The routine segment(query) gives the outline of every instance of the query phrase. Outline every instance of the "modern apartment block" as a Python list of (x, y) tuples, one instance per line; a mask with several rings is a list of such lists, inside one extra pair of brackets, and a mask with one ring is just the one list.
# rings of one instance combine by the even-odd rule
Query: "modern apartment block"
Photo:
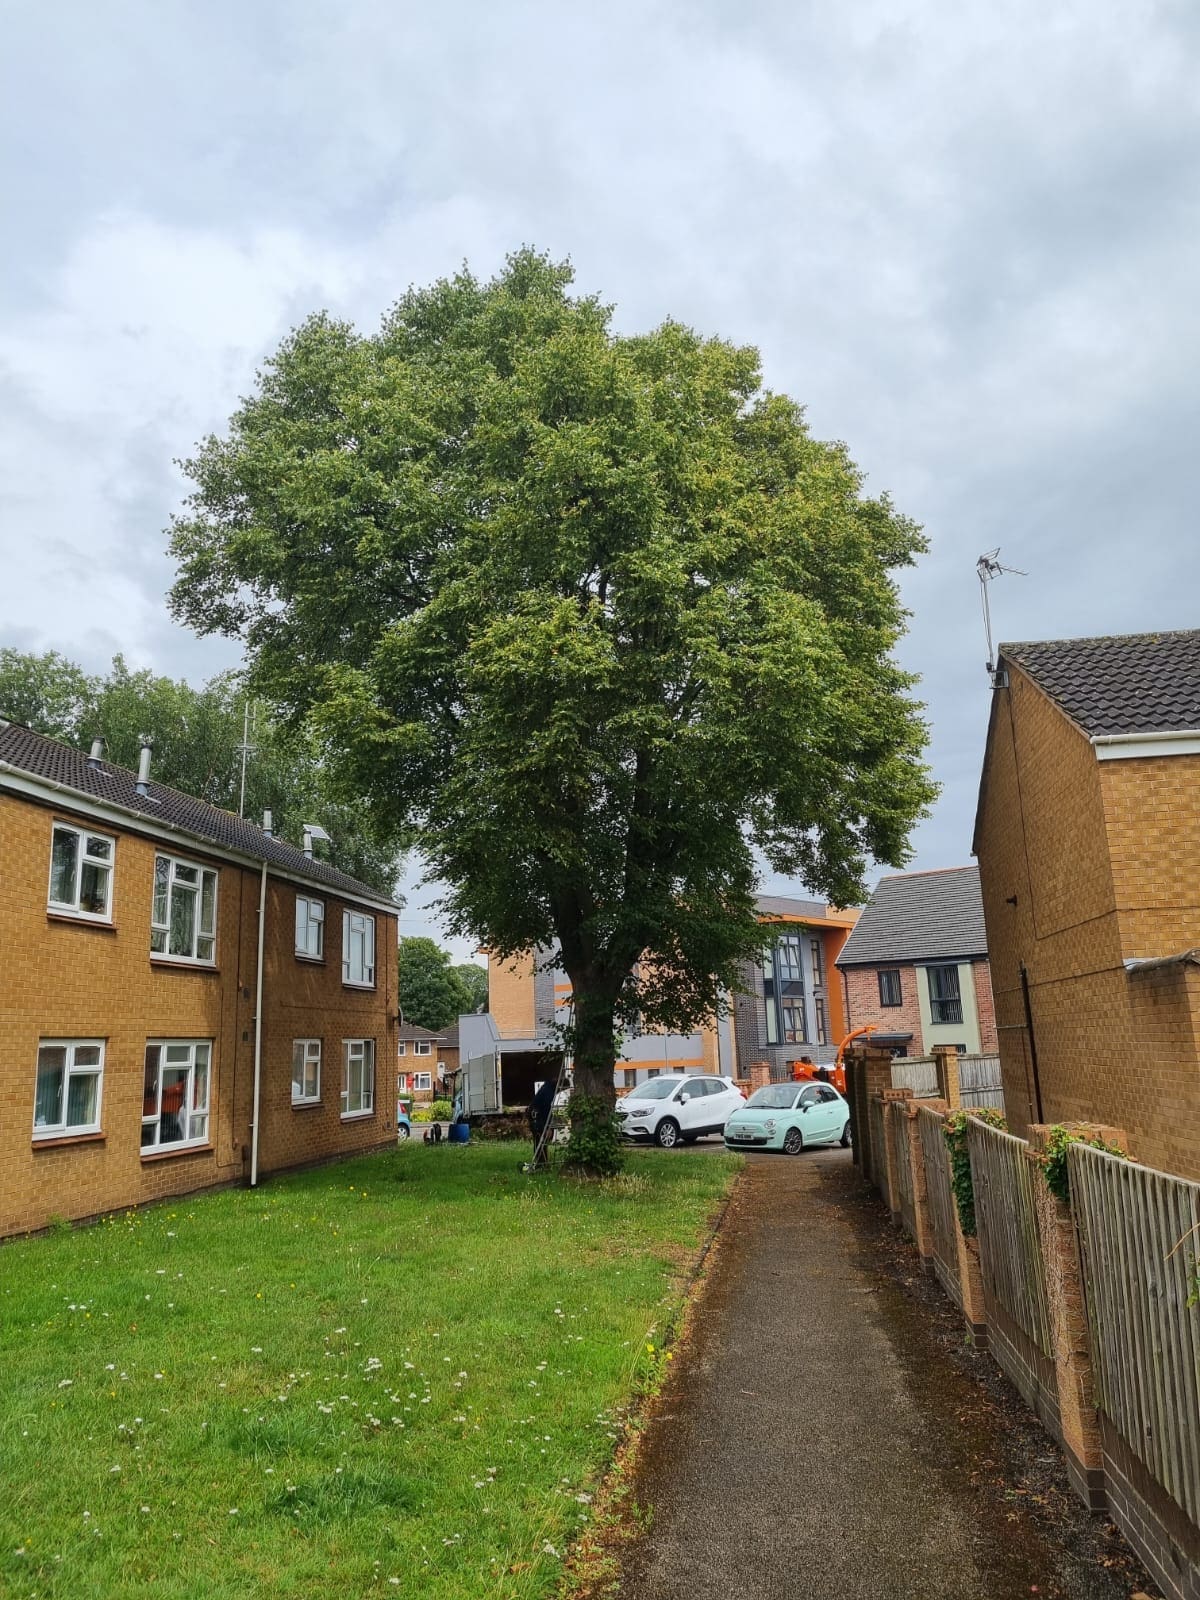
[(927, 1056), (935, 1047), (948, 1045), (965, 1054), (995, 1054), (997, 1037), (978, 867), (968, 866), (932, 871), (885, 875), (879, 882), (838, 958), (850, 1030), (873, 1025), (872, 1042), (900, 1056)]
[(1033, 1121), (1092, 1120), (1123, 1127), (1137, 1158), (1187, 1177), (1200, 1177), (1200, 630), (1183, 632), (1003, 645), (998, 655), (975, 833), (995, 991), (1006, 1107), (1017, 1132)]
[(0, 1007), (0, 1235), (39, 1228), (55, 1217), (74, 1219), (388, 1144), (395, 1139), (397, 907), (374, 890), (243, 820), (151, 780), (148, 749), (139, 775), (0, 719), (0, 933), (6, 965)]

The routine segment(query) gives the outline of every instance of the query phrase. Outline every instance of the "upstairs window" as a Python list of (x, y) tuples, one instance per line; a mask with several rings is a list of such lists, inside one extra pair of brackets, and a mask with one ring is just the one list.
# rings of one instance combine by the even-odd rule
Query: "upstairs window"
[(824, 988), (824, 975), (822, 955), (822, 945), (820, 939), (814, 937), (809, 940), (810, 959), (813, 988)]
[(414, 1042), (414, 1054), (418, 1056), (430, 1056), (432, 1053), (432, 1041), (424, 1040), (418, 1040)]
[(883, 1007), (899, 1007), (902, 1003), (901, 975), (899, 969), (879, 969), (878, 977), (880, 1004)]
[(35, 1139), (70, 1136), (99, 1132), (104, 1046), (101, 1040), (44, 1040), (39, 1044), (33, 1134)]
[(53, 825), (50, 881), (48, 906), (52, 910), (96, 920), (110, 921), (112, 877), (115, 843), (114, 838), (57, 822)]
[(151, 952), (182, 961), (211, 964), (215, 954), (217, 871), (179, 858), (160, 854), (156, 856), (151, 926)]
[(783, 1027), (783, 1039), (785, 1043), (806, 1043), (807, 1036), (804, 1001), (798, 998), (792, 998), (785, 1001), (781, 1007)]
[(814, 1006), (817, 1043), (826, 1046), (829, 1042), (825, 999), (818, 996), (813, 1001)]
[(963, 1015), (959, 981), (958, 965), (939, 965), (927, 967), (932, 1022), (937, 1025), (962, 1023)]
[(318, 960), (324, 957), (324, 928), (325, 908), (322, 900), (296, 895), (295, 951), (297, 955)]
[(343, 947), (342, 960), (344, 984), (357, 987), (375, 987), (375, 918), (365, 913), (345, 911), (343, 915)]

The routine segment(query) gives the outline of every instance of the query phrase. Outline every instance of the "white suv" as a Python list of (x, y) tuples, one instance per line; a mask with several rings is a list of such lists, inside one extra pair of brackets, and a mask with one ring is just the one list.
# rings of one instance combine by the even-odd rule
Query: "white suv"
[(617, 1102), (616, 1113), (623, 1133), (630, 1138), (653, 1140), (662, 1148), (671, 1149), (681, 1142), (689, 1144), (704, 1135), (721, 1133), (730, 1115), (744, 1104), (744, 1095), (729, 1079), (700, 1074), (690, 1075), (673, 1074), (655, 1077), (633, 1088)]

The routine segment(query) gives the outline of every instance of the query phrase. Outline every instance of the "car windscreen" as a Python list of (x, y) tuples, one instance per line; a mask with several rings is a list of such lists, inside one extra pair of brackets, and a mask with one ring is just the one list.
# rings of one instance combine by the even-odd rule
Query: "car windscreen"
[(793, 1084), (784, 1084), (780, 1085), (766, 1085), (753, 1092), (747, 1103), (750, 1107), (773, 1109), (789, 1109), (793, 1106), (798, 1088)]
[(677, 1078), (658, 1078), (643, 1083), (630, 1092), (630, 1098), (638, 1100), (655, 1100), (669, 1097), (676, 1088), (681, 1080)]

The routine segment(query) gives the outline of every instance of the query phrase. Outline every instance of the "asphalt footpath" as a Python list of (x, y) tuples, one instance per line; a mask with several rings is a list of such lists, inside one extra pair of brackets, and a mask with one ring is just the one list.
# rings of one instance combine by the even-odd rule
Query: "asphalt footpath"
[(632, 1491), (646, 1530), (624, 1546), (616, 1591), (623, 1600), (786, 1600), (814, 1595), (859, 1600), (1126, 1600), (1145, 1580), (1114, 1531), (1071, 1499), (1057, 1454), (986, 1356), (964, 1349), (961, 1328), (840, 1149), (751, 1158), (734, 1192), (688, 1341), (680, 1348), (660, 1410), (649, 1424)]

